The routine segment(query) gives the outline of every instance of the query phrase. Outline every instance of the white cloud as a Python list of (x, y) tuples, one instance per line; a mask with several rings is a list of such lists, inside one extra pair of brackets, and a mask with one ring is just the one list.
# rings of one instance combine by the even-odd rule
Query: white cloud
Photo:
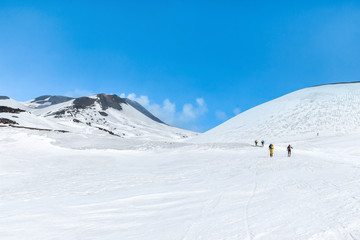
[(216, 118), (219, 120), (224, 121), (228, 119), (228, 117), (226, 113), (222, 111), (218, 110), (214, 113), (216, 114)]
[[(228, 116), (229, 115), (225, 112), (220, 110), (217, 110), (215, 113), (217, 119), (221, 121), (223, 121), (227, 120), (232, 117), (233, 117), (232, 115)], [(241, 109), (239, 108), (234, 108), (233, 111), (232, 111), (235, 116), (241, 113)]]
[(198, 98), (195, 100), (195, 104), (189, 103), (183, 105), (181, 110), (177, 110), (176, 104), (172, 102), (168, 99), (165, 99), (161, 104), (153, 103), (149, 100), (148, 96), (142, 96), (138, 97), (135, 93), (128, 94), (127, 97), (124, 93), (119, 96), (122, 97), (126, 97), (139, 103), (154, 115), (163, 121), (169, 124), (176, 126), (183, 127), (185, 124), (196, 121), (200, 116), (204, 115), (207, 111), (207, 107), (204, 98)]
[(203, 98), (197, 98), (196, 100), (196, 104), (195, 106), (191, 104), (184, 104), (182, 110), (182, 111), (180, 114), (180, 120), (184, 122), (189, 122), (195, 120), (199, 117), (207, 112), (207, 107), (205, 102)]
[(188, 121), (192, 119), (195, 119), (196, 117), (195, 111), (193, 105), (191, 104), (185, 104), (182, 109), (181, 119), (185, 120), (183, 121)]
[(176, 108), (175, 104), (171, 103), (169, 99), (165, 99), (167, 100), (164, 100), (163, 104), (164, 108), (165, 111), (169, 113), (174, 113)]
[(239, 108), (235, 108), (234, 110), (233, 108), (233, 112), (236, 116), (237, 115), (241, 113), (241, 109)]

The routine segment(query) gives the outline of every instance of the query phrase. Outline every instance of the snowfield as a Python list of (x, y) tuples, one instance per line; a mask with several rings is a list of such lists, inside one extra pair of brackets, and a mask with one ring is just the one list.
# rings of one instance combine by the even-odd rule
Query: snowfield
[[(69, 99), (61, 96), (43, 96), (24, 103), (2, 97), (0, 101), (0, 172), (0, 239), (13, 240), (112, 240), (116, 239), (151, 240), (289, 240), (348, 240), (360, 239), (360, 148), (356, 145), (360, 140), (360, 83), (321, 86), (299, 90), (249, 110), (201, 135), (166, 125), (137, 103), (114, 95), (99, 94), (88, 98)], [(270, 158), (267, 146), (271, 143), (275, 145), (274, 157)], [(255, 147), (251, 144), (256, 140), (265, 140), (265, 147)], [(286, 148), (289, 143), (293, 146), (293, 156), (288, 158)], [(16, 108), (25, 109), (18, 113)]]
[[(360, 139), (360, 135), (350, 135), (342, 137), (318, 137), (305, 141), (291, 142), (294, 148), (293, 157), (288, 158), (286, 151), (287, 142), (273, 142), (275, 149), (275, 158), (269, 158), (267, 148), (255, 147), (248, 144), (202, 144), (171, 142), (157, 142), (133, 141), (131, 150), (127, 150), (118, 138), (110, 136), (103, 137), (65, 133), (41, 132), (0, 127), (0, 239), (27, 239), (75, 239), (154, 239), (158, 240), (183, 239), (275, 239), (360, 239), (360, 150), (355, 143)], [(91, 139), (92, 147), (86, 145), (84, 139)]]

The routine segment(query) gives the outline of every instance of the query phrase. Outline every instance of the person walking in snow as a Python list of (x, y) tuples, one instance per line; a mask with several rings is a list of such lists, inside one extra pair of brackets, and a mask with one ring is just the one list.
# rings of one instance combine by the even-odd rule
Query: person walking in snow
[(293, 149), (291, 145), (289, 144), (287, 148), (288, 153), (288, 157), (292, 156), (291, 155), (291, 150)]
[(274, 147), (273, 144), (271, 144), (269, 145), (270, 157), (274, 157), (273, 156)]
[(258, 142), (258, 140), (255, 140), (255, 146), (257, 146)]
[(262, 147), (264, 147), (264, 140), (261, 141)]

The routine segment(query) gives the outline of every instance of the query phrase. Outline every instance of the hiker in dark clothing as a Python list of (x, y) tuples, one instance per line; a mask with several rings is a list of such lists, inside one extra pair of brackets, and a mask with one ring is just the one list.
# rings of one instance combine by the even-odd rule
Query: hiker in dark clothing
[(288, 153), (288, 157), (291, 157), (291, 150), (294, 148), (289, 144), (287, 148)]

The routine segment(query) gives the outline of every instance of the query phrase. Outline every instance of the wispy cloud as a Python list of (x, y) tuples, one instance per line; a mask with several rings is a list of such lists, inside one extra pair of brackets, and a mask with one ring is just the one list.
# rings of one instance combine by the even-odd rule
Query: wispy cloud
[(217, 119), (221, 121), (224, 121), (228, 119), (228, 117), (226, 113), (222, 111), (218, 110), (215, 112), (215, 114)]
[(165, 99), (161, 104), (155, 103), (150, 101), (148, 96), (138, 96), (134, 93), (129, 94), (127, 95), (123, 93), (119, 96), (126, 97), (139, 103), (143, 106), (153, 114), (165, 122), (171, 125), (179, 127), (185, 127), (189, 129), (193, 129), (189, 126), (198, 120), (202, 116), (208, 112), (205, 100), (202, 98), (197, 98), (194, 103), (189, 103), (185, 104), (180, 108), (178, 109), (175, 103), (171, 102), (170, 99)]
[(233, 109), (234, 116), (235, 115), (237, 115), (241, 113), (241, 109), (240, 108), (237, 108)]
[(241, 113), (241, 109), (239, 108), (234, 108), (232, 112), (233, 113), (229, 113), (231, 114), (225, 112), (221, 110), (217, 110), (215, 113), (216, 119), (217, 119), (223, 122), (224, 121), (225, 121)]

